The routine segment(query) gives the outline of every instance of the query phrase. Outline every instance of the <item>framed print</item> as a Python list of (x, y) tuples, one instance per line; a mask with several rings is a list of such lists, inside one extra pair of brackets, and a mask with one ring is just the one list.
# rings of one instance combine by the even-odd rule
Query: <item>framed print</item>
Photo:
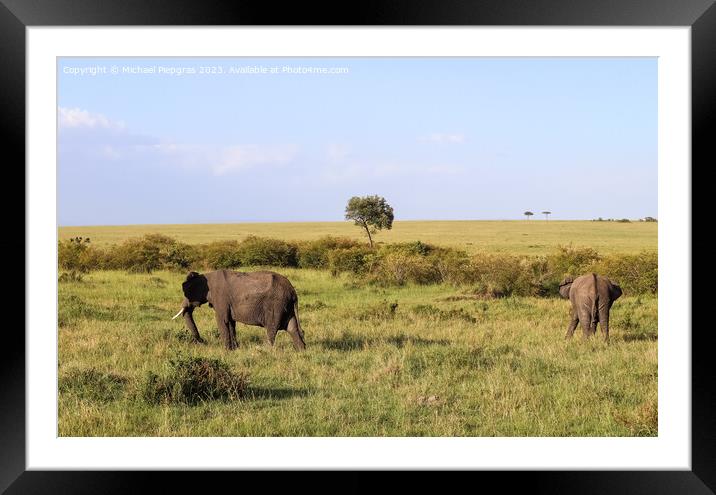
[[(79, 491), (121, 491), (127, 471), (238, 470), (468, 470), (479, 476), (522, 481), (539, 491), (714, 492), (714, 428), (710, 407), (715, 392), (705, 336), (692, 330), (692, 169), (712, 156), (706, 125), (713, 107), (715, 7), (707, 1), (638, 5), (628, 2), (606, 9), (572, 3), (448, 2), (392, 7), (376, 4), (356, 18), (293, 9), (273, 11), (244, 2), (231, 9), (189, 2), (131, 8), (119, 3), (2, 1), (3, 128), (25, 165), (27, 230), (25, 335), (9, 332), (3, 365), (2, 485), (10, 493), (37, 492), (54, 483)], [(345, 475), (358, 488), (361, 477)]]

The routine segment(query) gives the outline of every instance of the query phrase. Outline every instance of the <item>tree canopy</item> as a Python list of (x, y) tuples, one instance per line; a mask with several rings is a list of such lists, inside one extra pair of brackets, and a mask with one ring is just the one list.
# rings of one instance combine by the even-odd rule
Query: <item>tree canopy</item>
[(345, 220), (354, 220), (354, 224), (363, 228), (368, 236), (369, 241), (371, 248), (373, 245), (372, 233), (373, 234), (382, 229), (391, 230), (394, 217), (393, 209), (384, 198), (376, 195), (371, 196), (359, 197), (355, 196), (349, 199), (345, 212)]

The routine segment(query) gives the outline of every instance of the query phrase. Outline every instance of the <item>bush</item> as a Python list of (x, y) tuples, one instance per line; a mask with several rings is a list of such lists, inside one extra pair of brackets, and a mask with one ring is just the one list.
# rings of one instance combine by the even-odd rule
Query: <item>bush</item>
[(197, 246), (197, 249), (201, 256), (200, 261), (204, 268), (209, 269), (229, 269), (236, 268), (241, 266), (241, 260), (239, 256), (239, 245), (238, 241), (230, 240), (225, 241), (217, 241)]
[(429, 259), (435, 268), (442, 282), (454, 285), (460, 285), (474, 281), (472, 266), (468, 254), (464, 251), (442, 248), (444, 249), (435, 250), (429, 255)]
[(237, 254), (242, 266), (269, 266), (292, 267), (298, 266), (298, 250), (297, 246), (280, 240), (250, 236), (239, 244)]
[(129, 239), (108, 250), (106, 268), (122, 269), (132, 272), (150, 273), (155, 270), (163, 269), (172, 270), (185, 270), (194, 264), (197, 257), (196, 248), (187, 244), (181, 243), (170, 237), (159, 234), (149, 234), (142, 237)]
[(68, 240), (58, 242), (58, 264), (60, 268), (73, 272), (85, 273), (91, 270), (103, 268), (103, 253), (99, 250), (90, 245), (89, 238), (76, 237)]
[(342, 272), (347, 272), (360, 275), (367, 273), (375, 262), (375, 250), (366, 246), (356, 246), (351, 248), (337, 249), (328, 252), (328, 267), (332, 275), (336, 275)]
[(552, 280), (558, 284), (565, 276), (576, 277), (581, 275), (588, 271), (596, 263), (602, 259), (597, 251), (591, 248), (585, 247), (559, 246), (555, 253), (548, 255), (546, 259), (547, 265), (547, 269), (550, 273)]
[(232, 269), (244, 266), (270, 266), (327, 269), (333, 274), (349, 273), (362, 277), (365, 281), (385, 286), (400, 286), (408, 283), (423, 284), (444, 283), (460, 286), (472, 286), (476, 295), (485, 297), (522, 296), (557, 296), (559, 283), (567, 276), (576, 277), (593, 271), (611, 277), (629, 294), (658, 293), (658, 257), (656, 252), (645, 252), (633, 255), (610, 255), (604, 258), (594, 249), (586, 247), (560, 246), (552, 253), (545, 256), (522, 256), (498, 253), (485, 253), (469, 256), (465, 251), (426, 244), (420, 241), (382, 245), (376, 249), (350, 239), (330, 236), (298, 245), (275, 239), (250, 236), (240, 243), (232, 240), (215, 242), (194, 246), (179, 242), (164, 235), (153, 234), (127, 240), (121, 244), (105, 249), (94, 248), (87, 239), (77, 238), (59, 242), (58, 249), (59, 268), (66, 270), (59, 278), (60, 282), (81, 281), (83, 273), (96, 269), (123, 269), (135, 272), (149, 272), (160, 269), (185, 271), (193, 267), (204, 269)]
[(619, 285), (626, 294), (658, 293), (658, 252), (645, 251), (634, 255), (612, 255), (604, 257), (601, 261), (593, 266), (593, 271), (606, 276)]
[(152, 373), (148, 374), (141, 390), (142, 399), (151, 404), (173, 403), (194, 404), (210, 400), (235, 400), (242, 397), (248, 384), (248, 377), (244, 374), (237, 374), (231, 371), (228, 365), (219, 360), (199, 357), (179, 357), (169, 361), (169, 372), (162, 376)]
[(314, 241), (304, 242), (298, 248), (298, 266), (302, 268), (309, 268), (326, 269), (329, 265), (329, 255), (331, 251), (339, 249), (348, 249), (356, 247), (361, 247), (364, 245), (351, 239), (338, 237), (326, 236)]
[(513, 255), (489, 253), (482, 253), (474, 256), (471, 261), (471, 277), (474, 284), (474, 292), (479, 295), (490, 297), (503, 297), (515, 295), (525, 296), (534, 294), (539, 288), (532, 273), (532, 267), (529, 259)]
[(427, 284), (440, 282), (441, 276), (432, 259), (420, 254), (412, 254), (408, 251), (387, 249), (389, 250), (381, 250), (377, 262), (370, 271), (369, 280), (380, 285), (403, 285), (407, 283)]

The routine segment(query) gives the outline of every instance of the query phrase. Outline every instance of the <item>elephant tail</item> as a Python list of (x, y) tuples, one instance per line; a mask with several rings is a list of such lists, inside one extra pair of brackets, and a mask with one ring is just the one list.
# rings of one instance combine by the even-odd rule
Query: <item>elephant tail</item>
[(592, 303), (591, 314), (591, 321), (592, 325), (596, 325), (598, 321), (599, 293), (597, 283), (597, 275), (594, 273), (592, 273), (593, 277), (593, 284), (594, 290)]
[(298, 328), (301, 334), (302, 336), (303, 334), (303, 330), (301, 326), (300, 319), (298, 313), (298, 300), (296, 299), (293, 304), (293, 308), (294, 314)]

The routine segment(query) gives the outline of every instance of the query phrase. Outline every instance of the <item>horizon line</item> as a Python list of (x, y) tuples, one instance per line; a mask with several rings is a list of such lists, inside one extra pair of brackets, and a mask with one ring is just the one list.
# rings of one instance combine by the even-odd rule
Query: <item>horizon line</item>
[[(118, 224), (87, 224), (57, 225), (58, 228), (79, 227), (119, 227), (142, 226), (162, 226), (185, 225), (227, 225), (250, 224), (306, 223), (348, 223), (351, 221), (345, 220), (295, 220), (291, 221), (275, 220), (269, 221), (254, 221), (212, 222), (169, 223), (140, 223)], [(596, 219), (544, 219), (540, 218), (535, 220), (525, 219), (424, 219), (394, 220), (394, 223), (411, 222), (528, 222), (532, 221), (557, 222), (600, 222)], [(601, 219), (602, 222), (616, 221), (621, 219)], [(641, 218), (634, 219), (628, 218), (629, 221), (640, 222)]]

